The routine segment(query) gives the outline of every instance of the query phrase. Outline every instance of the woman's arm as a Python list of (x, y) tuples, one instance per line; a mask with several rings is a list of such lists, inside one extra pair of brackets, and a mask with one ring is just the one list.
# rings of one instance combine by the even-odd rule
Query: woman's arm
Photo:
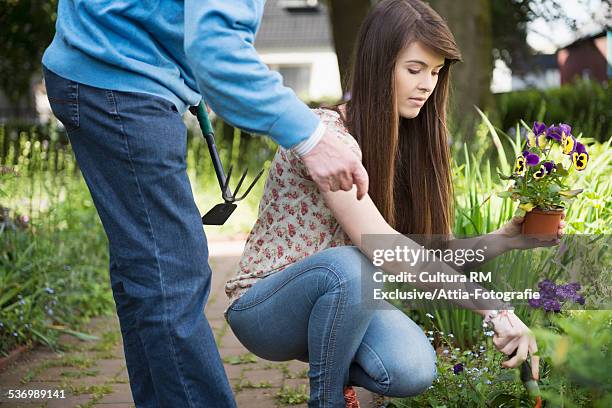
[[(355, 191), (346, 192), (342, 191), (322, 193), (325, 201), (340, 225), (355, 245), (360, 249), (363, 254), (373, 261), (375, 250), (386, 249), (392, 249), (398, 247), (416, 251), (423, 250), (422, 246), (393, 229), (384, 219), (368, 194), (361, 200), (355, 199)], [(438, 283), (420, 282), (418, 278), (414, 283), (415, 287), (428, 290), (440, 289), (447, 290), (460, 290), (472, 292), (477, 288), (489, 291), (473, 283), (468, 284), (460, 282), (442, 282)], [(485, 302), (479, 302), (475, 300), (452, 300), (459, 306), (470, 309), (484, 316), (488, 310), (501, 308), (505, 306), (500, 302), (489, 300)], [(438, 260), (438, 262), (416, 263), (410, 270), (417, 273), (423, 271), (441, 272), (446, 275), (462, 275), (445, 263)], [(397, 274), (408, 271), (410, 265), (405, 262), (395, 261), (391, 262), (385, 262), (382, 268), (386, 273)], [(362, 240), (364, 235), (386, 235), (385, 243), (387, 248), (374, 247), (373, 240)]]
[[(326, 203), (343, 229), (352, 241), (371, 261), (374, 257), (373, 250), (382, 248), (374, 248), (369, 240), (362, 240), (363, 236), (369, 234), (385, 234), (394, 239), (385, 242), (392, 242), (391, 247), (399, 246), (417, 250), (423, 247), (401, 234), (388, 225), (368, 195), (361, 200), (356, 200), (354, 188), (349, 192), (342, 191), (322, 193)], [(493, 340), (495, 347), (507, 355), (511, 355), (516, 349), (517, 355), (501, 364), (507, 368), (516, 368), (531, 354), (532, 372), (533, 377), (538, 379), (539, 367), (539, 358), (534, 355), (537, 351), (535, 338), (526, 325), (513, 313), (501, 313), (496, 315), (491, 312), (496, 309), (505, 309), (504, 305), (499, 302), (496, 306), (493, 301), (488, 301), (484, 308), (475, 302), (463, 300), (452, 300), (459, 306), (470, 309), (491, 321), (494, 325), (495, 334)], [(456, 271), (448, 265), (442, 262), (431, 262), (426, 264), (414, 265), (419, 270), (440, 271), (448, 275), (459, 275)], [(416, 281), (414, 286), (429, 290), (436, 288), (445, 289), (465, 289), (468, 285), (461, 283), (425, 283)], [(386, 262), (383, 268), (387, 273), (397, 274), (406, 271), (407, 263), (395, 262)], [(479, 285), (471, 284), (470, 290), (474, 290)]]

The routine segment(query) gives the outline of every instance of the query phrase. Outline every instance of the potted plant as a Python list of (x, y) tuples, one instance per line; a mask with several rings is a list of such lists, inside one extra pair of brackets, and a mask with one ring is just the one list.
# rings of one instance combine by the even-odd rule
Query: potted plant
[(589, 155), (584, 145), (578, 141), (571, 133), (571, 126), (562, 123), (557, 126), (552, 125), (548, 128), (544, 123), (534, 122), (533, 128), (527, 132), (523, 152), (516, 158), (513, 173), (508, 176), (500, 174), (501, 179), (513, 181), (507, 191), (499, 192), (498, 196), (520, 202), (515, 215), (525, 216), (522, 228), (523, 234), (530, 234), (544, 236), (555, 236), (560, 222), (564, 214), (565, 206), (584, 190), (580, 189), (570, 189), (566, 182), (572, 168), (578, 171), (584, 170), (589, 160)]

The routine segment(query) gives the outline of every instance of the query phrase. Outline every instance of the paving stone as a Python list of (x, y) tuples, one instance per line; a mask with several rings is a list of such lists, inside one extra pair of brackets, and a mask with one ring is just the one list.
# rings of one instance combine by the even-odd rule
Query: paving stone
[(101, 359), (96, 362), (96, 366), (91, 368), (100, 371), (98, 377), (104, 377), (109, 379), (114, 377), (121, 372), (122, 372), (123, 368), (121, 364), (118, 364), (116, 360), (109, 360)]
[(283, 380), (283, 375), (281, 371), (277, 370), (272, 370), (259, 369), (255, 370), (246, 370), (242, 373), (245, 380), (255, 384), (263, 382), (268, 382), (275, 386), (281, 387)]
[(271, 408), (276, 406), (277, 404), (275, 396), (280, 389), (278, 388), (268, 388), (266, 389), (246, 389), (236, 394), (236, 401), (238, 408)]
[(114, 404), (133, 404), (132, 393), (129, 384), (112, 384), (113, 392), (104, 396), (101, 400), (96, 403), (96, 405), (112, 404), (115, 406)]
[(71, 408), (75, 407), (80, 404), (87, 404), (91, 399), (91, 395), (87, 394), (76, 396), (68, 396), (64, 399), (52, 399), (48, 401), (47, 408)]
[(283, 384), (285, 387), (289, 387), (293, 389), (300, 389), (304, 384), (306, 387), (306, 393), (310, 392), (309, 391), (309, 379), (304, 379), (297, 378), (293, 379), (285, 379)]
[(226, 374), (229, 380), (230, 379), (237, 379), (241, 377), (241, 374), (244, 368), (243, 365), (235, 365), (225, 364), (224, 366)]

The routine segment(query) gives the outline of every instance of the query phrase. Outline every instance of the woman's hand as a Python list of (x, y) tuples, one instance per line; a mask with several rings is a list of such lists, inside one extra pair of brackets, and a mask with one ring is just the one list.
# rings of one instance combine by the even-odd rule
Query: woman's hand
[[(557, 245), (562, 237), (564, 233), (565, 222), (561, 220), (557, 233), (557, 237), (547, 240), (543, 240), (539, 238), (523, 235), (521, 231), (524, 220), (524, 216), (515, 216), (500, 228), (492, 233), (493, 234), (502, 236), (504, 239), (504, 246), (508, 249), (528, 249), (540, 247), (547, 247)], [(562, 220), (565, 218), (565, 214), (562, 215)]]
[(530, 355), (531, 359), (532, 378), (539, 379), (539, 357), (534, 354), (538, 351), (535, 337), (530, 330), (514, 313), (506, 312), (498, 315), (490, 320), (494, 328), (493, 344), (495, 345), (496, 349), (507, 355), (511, 355), (515, 350), (517, 355), (501, 363), (504, 368), (515, 368), (520, 366)]

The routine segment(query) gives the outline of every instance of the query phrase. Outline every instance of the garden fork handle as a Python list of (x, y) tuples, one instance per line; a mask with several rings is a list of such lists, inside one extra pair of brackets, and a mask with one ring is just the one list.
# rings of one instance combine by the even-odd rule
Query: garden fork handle
[[(209, 152), (210, 153), (214, 168), (218, 181), (223, 196), (232, 196), (229, 186), (226, 186), (226, 176), (216, 148), (213, 128), (204, 102), (200, 102), (197, 108), (196, 116), (202, 132), (207, 144)], [(226, 187), (227, 195), (224, 189), (224, 185)]]

